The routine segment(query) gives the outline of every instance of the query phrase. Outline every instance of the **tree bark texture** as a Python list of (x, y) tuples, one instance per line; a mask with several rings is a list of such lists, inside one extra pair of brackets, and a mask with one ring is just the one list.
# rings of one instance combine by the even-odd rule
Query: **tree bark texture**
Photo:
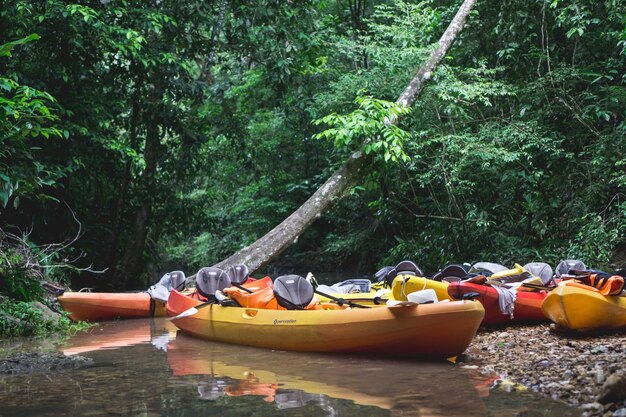
[[(333, 203), (344, 195), (361, 177), (365, 171), (367, 159), (362, 152), (356, 152), (306, 201), (287, 218), (263, 237), (224, 260), (213, 266), (223, 268), (244, 262), (252, 273), (266, 265), (297, 240), (300, 235)], [(418, 70), (416, 74), (399, 97), (396, 102), (406, 106), (412, 105), (422, 90), (424, 85), (431, 77), (433, 72), (442, 60), (465, 24), (468, 16), (475, 4), (476, 0), (464, 0), (453, 19), (438, 42), (438, 46), (434, 49), (429, 58)], [(394, 124), (397, 120), (390, 120)]]
[(297, 241), (298, 237), (320, 216), (322, 212), (334, 202), (342, 197), (347, 190), (356, 182), (362, 173), (367, 159), (362, 152), (355, 152), (350, 157), (317, 191), (286, 219), (264, 236), (245, 248), (215, 265), (221, 268), (243, 263), (247, 265), (250, 271), (254, 272), (268, 263), (288, 247)]
[(146, 166), (141, 175), (140, 180), (144, 188), (143, 193), (143, 199), (139, 207), (137, 208), (133, 230), (118, 269), (118, 275), (124, 277), (124, 282), (131, 282), (137, 278), (141, 268), (141, 259), (143, 255), (148, 229), (148, 223), (151, 216), (152, 206), (152, 197), (154, 194), (154, 176), (156, 172), (158, 153), (158, 146), (160, 141), (158, 124), (154, 121), (147, 125), (144, 155)]
[[(113, 225), (111, 229), (111, 236), (108, 247), (105, 265), (113, 265), (118, 247), (118, 240), (121, 230), (123, 212), (127, 202), (128, 191), (130, 186), (132, 162), (129, 157), (125, 164), (120, 190), (115, 208)], [(140, 101), (141, 97), (141, 90), (143, 86), (143, 75), (137, 69), (135, 65), (133, 65), (137, 74), (135, 89), (132, 96), (131, 115), (129, 126), (129, 145), (130, 149), (137, 151), (137, 141), (139, 122), (141, 115)]]

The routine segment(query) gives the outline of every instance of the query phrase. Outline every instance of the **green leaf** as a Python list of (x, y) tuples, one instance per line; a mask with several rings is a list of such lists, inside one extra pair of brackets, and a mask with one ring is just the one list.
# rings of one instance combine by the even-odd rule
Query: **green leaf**
[(40, 39), (40, 36), (36, 34), (32, 34), (28, 36), (19, 40), (0, 45), (0, 57), (5, 56), (11, 56), (10, 52), (12, 51), (14, 47), (25, 44), (32, 41)]

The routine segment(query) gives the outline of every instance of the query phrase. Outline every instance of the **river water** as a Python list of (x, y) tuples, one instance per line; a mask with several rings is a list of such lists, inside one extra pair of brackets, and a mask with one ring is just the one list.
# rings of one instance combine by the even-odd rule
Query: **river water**
[(518, 416), (575, 416), (581, 413), (563, 404), (529, 392), (506, 392), (497, 388), (493, 377), (483, 376), (480, 372), (447, 362), (423, 362), (341, 355), (309, 354), (267, 350), (215, 343), (194, 339), (180, 332), (166, 319), (137, 319), (103, 323), (87, 332), (62, 341), (33, 339), (1, 345), (2, 349), (37, 351), (56, 350), (68, 355), (81, 355), (93, 359), (93, 365), (73, 370), (0, 377), (0, 417), (19, 416), (138, 416), (145, 417), (168, 416), (176, 417), (197, 416)]

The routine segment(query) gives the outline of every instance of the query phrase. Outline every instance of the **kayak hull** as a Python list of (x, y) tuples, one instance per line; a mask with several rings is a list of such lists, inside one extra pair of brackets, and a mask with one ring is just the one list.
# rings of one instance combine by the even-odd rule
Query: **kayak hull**
[(604, 296), (598, 292), (563, 284), (559, 284), (546, 298), (542, 305), (543, 312), (552, 321), (568, 329), (581, 332), (597, 331), (626, 328), (626, 296)]
[[(291, 310), (271, 310), (222, 306), (213, 304), (201, 309), (194, 315), (174, 320), (175, 325), (192, 336), (214, 341), (279, 350), (315, 352), (348, 352), (384, 355), (389, 354), (421, 358), (445, 358), (461, 354), (472, 340), (483, 317), (484, 310), (480, 303), (468, 301), (457, 302), (388, 307), (384, 306), (366, 309)], [(167, 304), (167, 314), (172, 317), (201, 303), (197, 301), (173, 290)]]
[(482, 325), (500, 324), (512, 322), (533, 322), (546, 321), (547, 319), (541, 308), (542, 303), (547, 296), (547, 292), (543, 291), (536, 292), (532, 291), (518, 291), (516, 297), (512, 318), (507, 314), (502, 314), (499, 305), (499, 298), (497, 290), (490, 286), (467, 282), (452, 282), (448, 287), (448, 292), (451, 297), (461, 299), (464, 295), (474, 292), (479, 294), (478, 300), (482, 303), (485, 309), (485, 315)]
[[(70, 319), (74, 321), (91, 321), (91, 322), (111, 320), (121, 318), (128, 318), (151, 317), (151, 298), (149, 294), (145, 292), (137, 293), (101, 293), (79, 292), (66, 292), (57, 298), (62, 308), (69, 313)], [(155, 301), (154, 312), (155, 317), (165, 316), (165, 303), (159, 301)]]

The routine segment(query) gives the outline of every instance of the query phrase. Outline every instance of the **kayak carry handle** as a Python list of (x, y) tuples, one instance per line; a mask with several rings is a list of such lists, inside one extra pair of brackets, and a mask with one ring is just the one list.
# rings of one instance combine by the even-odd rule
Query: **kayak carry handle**
[(477, 292), (471, 292), (463, 295), (462, 300), (468, 300), (472, 301), (480, 297), (480, 294)]

